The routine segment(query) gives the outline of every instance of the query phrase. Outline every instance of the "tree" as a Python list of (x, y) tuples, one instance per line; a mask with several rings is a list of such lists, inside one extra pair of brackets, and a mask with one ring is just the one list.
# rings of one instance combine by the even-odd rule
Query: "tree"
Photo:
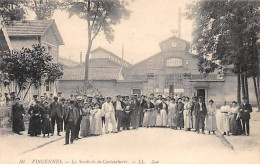
[(36, 20), (40, 20), (49, 19), (51, 18), (55, 11), (62, 3), (61, 3), (57, 0), (29, 0), (26, 4), (27, 7), (35, 12), (36, 16)]
[(61, 77), (63, 73), (61, 71), (59, 65), (52, 63), (52, 57), (46, 52), (45, 47), (43, 47), (39, 44), (32, 45), (32, 49), (28, 48), (23, 48), (20, 52), (13, 51), (0, 53), (0, 57), (2, 57), (2, 61), (0, 63), (0, 70), (4, 73), (8, 74), (11, 81), (16, 83), (18, 87), (17, 96), (19, 96), (22, 90), (27, 90), (24, 96), (24, 100), (27, 94), (33, 84), (37, 88), (42, 85), (43, 82), (48, 81), (54, 82)]
[[(199, 61), (198, 66), (200, 71), (206, 73), (214, 72), (215, 69), (219, 66), (225, 67), (225, 70), (230, 70), (237, 75), (238, 78), (237, 101), (240, 102), (241, 87), (243, 95), (249, 97), (248, 88), (248, 78), (253, 76), (251, 74), (259, 75), (258, 73), (259, 65), (254, 62), (258, 62), (258, 53), (256, 44), (260, 30), (260, 11), (259, 13), (260, 2), (252, 0), (246, 1), (229, 0), (215, 1), (204, 0), (202, 1), (198, 1), (188, 6), (188, 11), (186, 14), (187, 18), (194, 20), (193, 41), (193, 49), (197, 50)], [(211, 60), (207, 59), (209, 55), (213, 56)]]
[(88, 74), (89, 72), (89, 57), (92, 45), (94, 40), (98, 34), (102, 31), (104, 34), (108, 42), (112, 42), (114, 38), (114, 31), (113, 26), (119, 23), (122, 19), (126, 19), (130, 16), (130, 11), (125, 8), (129, 4), (125, 1), (117, 0), (83, 0), (81, 1), (73, 1), (68, 3), (66, 8), (71, 18), (73, 15), (77, 15), (80, 18), (86, 21), (88, 26), (88, 46), (85, 58), (85, 69), (84, 90), (86, 91), (87, 86), (89, 82)]
[(3, 20), (1, 20), (2, 22), (2, 24), (9, 24), (13, 21), (17, 20), (17, 21), (21, 20), (25, 18), (26, 10), (20, 6), (23, 4), (24, 0), (0, 0), (0, 18), (1, 16)]

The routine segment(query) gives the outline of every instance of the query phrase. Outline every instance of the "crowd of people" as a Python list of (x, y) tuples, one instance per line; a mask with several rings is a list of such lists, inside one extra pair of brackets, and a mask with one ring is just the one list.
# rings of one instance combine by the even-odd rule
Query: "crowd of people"
[[(53, 135), (56, 127), (58, 136), (62, 130), (66, 132), (65, 145), (71, 143), (75, 140), (81, 139), (81, 137), (96, 136), (102, 135), (104, 130), (105, 134), (112, 133), (118, 133), (124, 130), (137, 129), (140, 127), (160, 127), (184, 130), (205, 134), (205, 130), (214, 134), (218, 128), (225, 135), (249, 135), (249, 121), (252, 108), (246, 97), (243, 97), (243, 102), (239, 107), (234, 100), (231, 107), (225, 101), (219, 110), (221, 115), (220, 120), (216, 118), (217, 110), (212, 99), (206, 104), (203, 97), (192, 97), (192, 100), (188, 97), (175, 98), (169, 96), (165, 99), (161, 94), (156, 97), (152, 93), (148, 97), (143, 95), (139, 97), (137, 95), (125, 96), (118, 95), (114, 101), (111, 97), (90, 97), (86, 95), (81, 96), (73, 95), (68, 99), (63, 98), (60, 91), (57, 96), (53, 97), (52, 93), (49, 98), (45, 95), (39, 98), (36, 94), (30, 103), (28, 113), (30, 117), (28, 132), (29, 136), (35, 136), (43, 134), (43, 137)], [(23, 106), (20, 102), (20, 98), (17, 97), (12, 107), (13, 131), (21, 135), (21, 131), (25, 131), (23, 117), (26, 113)], [(109, 133), (109, 124), (112, 124), (112, 131)], [(220, 124), (219, 128), (217, 125), (217, 120)]]

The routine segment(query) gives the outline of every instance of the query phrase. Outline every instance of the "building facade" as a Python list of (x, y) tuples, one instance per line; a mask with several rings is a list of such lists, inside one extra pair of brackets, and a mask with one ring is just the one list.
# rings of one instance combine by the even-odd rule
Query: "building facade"
[[(159, 43), (161, 50), (160, 52), (138, 63), (133, 65), (121, 63), (120, 62), (109, 57), (110, 52), (102, 48), (98, 48), (93, 51), (91, 57), (89, 64), (90, 66), (90, 76), (95, 75), (101, 77), (91, 78), (93, 81), (93, 85), (104, 95), (114, 96), (118, 94), (125, 95), (130, 95), (134, 94), (141, 95), (148, 95), (153, 92), (156, 95), (162, 94), (161, 95), (178, 97), (187, 96), (191, 97), (194, 96), (203, 96), (206, 101), (212, 99), (218, 103), (223, 103), (224, 100), (228, 101), (232, 101), (236, 100), (237, 85), (237, 78), (233, 73), (229, 72), (224, 73), (220, 70), (216, 70), (216, 72), (206, 75), (202, 75), (198, 70), (197, 66), (198, 60), (194, 54), (189, 51), (190, 43), (175, 36), (173, 36)], [(84, 63), (83, 63), (69, 70), (64, 72), (64, 76), (61, 80), (60, 85), (61, 91), (73, 91), (67, 87), (62, 86), (68, 84), (82, 86), (84, 77), (84, 70), (81, 73), (81, 78), (77, 81), (71, 77), (69, 81), (67, 77), (72, 75), (70, 71), (81, 68), (84, 69)], [(96, 71), (93, 75), (91, 68), (101, 68), (116, 67), (114, 66), (121, 67), (121, 72), (117, 74), (121, 76), (116, 79), (115, 77), (109, 81), (104, 79), (103, 72), (110, 75), (111, 71), (107, 70), (100, 72)], [(249, 79), (249, 90), (251, 95), (250, 99), (252, 103), (256, 101), (254, 95), (254, 88), (251, 79)], [(113, 54), (118, 59), (123, 61), (120, 57)], [(73, 71), (75, 76), (80, 73)]]

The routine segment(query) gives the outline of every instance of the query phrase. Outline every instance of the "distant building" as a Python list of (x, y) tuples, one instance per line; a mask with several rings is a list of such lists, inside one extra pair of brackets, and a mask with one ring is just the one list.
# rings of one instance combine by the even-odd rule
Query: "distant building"
[[(153, 93), (157, 95), (161, 94), (167, 96), (179, 97), (186, 96), (200, 96), (204, 97), (206, 101), (213, 99), (218, 104), (225, 100), (230, 102), (231, 101), (236, 100), (237, 86), (237, 76), (230, 72), (223, 73), (221, 69), (206, 76), (203, 75), (198, 71), (197, 66), (198, 60), (195, 55), (189, 52), (190, 43), (175, 36), (173, 36), (159, 43), (161, 50), (162, 51), (134, 65), (125, 62), (120, 57), (113, 54), (113, 58), (111, 58), (111, 52), (99, 47), (93, 51), (89, 62), (90, 70), (89, 74), (94, 86), (104, 95), (116, 96), (117, 94), (126, 95), (136, 94), (139, 95), (143, 94), (146, 95)], [(64, 75), (60, 82), (60, 91), (66, 92), (69, 96), (69, 93), (78, 88), (82, 88), (84, 79), (84, 62), (75, 67), (64, 71)], [(254, 88), (250, 79), (249, 81), (250, 101), (255, 103)], [(118, 71), (113, 69), (118, 66)]]
[[(53, 62), (58, 64), (59, 60), (59, 46), (64, 44), (63, 40), (60, 34), (56, 24), (54, 20), (25, 20), (21, 21), (13, 21), (11, 25), (6, 25), (3, 29), (5, 30), (9, 45), (10, 50), (14, 50), (19, 51), (23, 48), (31, 48), (33, 44), (40, 44), (46, 48), (48, 53), (53, 57)], [(28, 97), (29, 100), (33, 94), (42, 95), (44, 92), (56, 94), (56, 91), (58, 83), (51, 84), (49, 83), (45, 83), (40, 89), (31, 88)], [(1, 47), (5, 47), (5, 45), (2, 41), (1, 35), (2, 36), (4, 31), (0, 31)], [(12, 88), (12, 91), (14, 91), (14, 84)]]

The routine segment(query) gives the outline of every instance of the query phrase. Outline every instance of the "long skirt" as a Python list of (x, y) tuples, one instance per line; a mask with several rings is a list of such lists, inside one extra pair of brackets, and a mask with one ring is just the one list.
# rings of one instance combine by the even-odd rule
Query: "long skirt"
[(138, 111), (133, 111), (131, 118), (132, 118), (132, 126), (135, 130), (136, 129), (139, 127), (139, 123), (140, 115)]
[(156, 122), (157, 110), (153, 109), (155, 110), (150, 111), (150, 114), (148, 122), (148, 126), (155, 126), (156, 124)]
[(28, 134), (30, 134), (30, 136), (36, 136), (41, 134), (41, 120), (40, 116), (38, 116), (32, 115), (30, 119), (29, 125)]
[(42, 132), (43, 134), (47, 134), (52, 133), (52, 124), (51, 123), (49, 114), (44, 114), (42, 117)]
[(102, 135), (102, 121), (101, 117), (91, 117), (90, 122), (90, 130), (92, 135)]
[(18, 133), (25, 130), (24, 121), (23, 120), (23, 116), (21, 115), (17, 115), (19, 116), (14, 116), (13, 119), (13, 127), (12, 128), (13, 132)]
[(90, 121), (89, 116), (83, 116), (81, 122), (81, 126), (80, 130), (81, 128), (80, 134), (82, 137), (86, 137), (91, 135), (90, 126)]
[(229, 120), (229, 116), (224, 113), (221, 113), (220, 120), (220, 125), (219, 130), (222, 132), (226, 132), (230, 131)]
[(167, 125), (170, 127), (174, 126), (173, 125), (173, 111), (169, 110), (168, 115)]
[(177, 115), (176, 111), (173, 111), (172, 118), (172, 125), (175, 129), (176, 128), (178, 124), (177, 121)]
[(177, 113), (177, 123), (176, 127), (178, 127), (183, 128), (184, 126), (184, 117), (183, 112), (181, 113)]
[(144, 113), (143, 121), (143, 125), (141, 126), (145, 127), (149, 126), (148, 122), (149, 124), (150, 114), (151, 116), (151, 112), (148, 111)]
[(130, 126), (130, 122), (131, 114), (129, 113), (125, 113), (124, 111), (122, 118), (122, 127), (125, 128), (129, 128)]
[(239, 135), (243, 134), (242, 126), (241, 123), (240, 119), (236, 120), (237, 114), (232, 114), (230, 118), (230, 131), (232, 134), (233, 135)]
[(189, 110), (184, 110), (184, 125), (186, 129), (191, 128), (192, 128), (192, 117), (190, 113), (189, 114)]
[(163, 109), (160, 111), (161, 121), (161, 126), (167, 127), (165, 126), (167, 126), (167, 113), (165, 109)]
[(206, 130), (211, 131), (216, 131), (217, 130), (217, 126), (216, 117), (215, 115), (207, 115), (206, 120)]
[(157, 113), (156, 118), (156, 126), (158, 127), (162, 126), (161, 115), (160, 113)]

